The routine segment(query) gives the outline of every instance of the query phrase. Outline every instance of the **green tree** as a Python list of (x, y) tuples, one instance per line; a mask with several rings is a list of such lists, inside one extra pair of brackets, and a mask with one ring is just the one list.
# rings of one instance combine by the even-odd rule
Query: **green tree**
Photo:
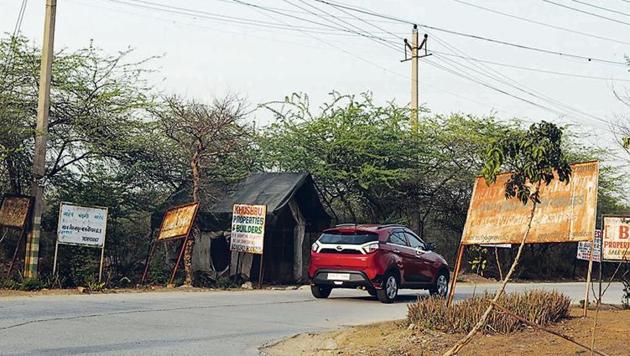
[(512, 173), (505, 185), (505, 199), (517, 198), (525, 205), (531, 203), (531, 208), (528, 224), (520, 244), (514, 261), (492, 301), (480, 319), (470, 332), (450, 349), (445, 355), (456, 355), (474, 336), (483, 327), (494, 308), (494, 304), (504, 294), (505, 288), (516, 268), (524, 246), (530, 231), (536, 208), (540, 201), (540, 188), (544, 185), (548, 185), (555, 179), (568, 184), (571, 174), (571, 168), (563, 150), (562, 137), (562, 130), (553, 123), (543, 122), (531, 125), (528, 131), (511, 133), (494, 145), (488, 152), (487, 160), (482, 171), (487, 183), (494, 183), (499, 173), (504, 169)]

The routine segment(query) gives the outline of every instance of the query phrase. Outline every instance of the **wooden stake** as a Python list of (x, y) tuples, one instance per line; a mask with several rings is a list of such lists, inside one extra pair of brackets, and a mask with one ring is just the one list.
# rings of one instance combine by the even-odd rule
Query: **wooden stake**
[(461, 265), (464, 249), (464, 244), (460, 243), (457, 254), (457, 258), (456, 260), (455, 267), (453, 275), (451, 282), (451, 287), (449, 293), (447, 302), (447, 306), (450, 306), (453, 300), (454, 296), (456, 283)]
[(589, 292), (592, 274), (593, 261), (594, 247), (594, 236), (593, 234), (593, 239), (591, 243), (591, 248), (588, 268), (586, 281), (585, 294), (584, 301), (583, 316), (586, 317), (588, 312), (587, 313), (589, 302)]
[[(532, 327), (536, 328), (564, 339), (587, 350), (591, 350), (591, 348), (585, 345), (580, 343), (571, 337), (552, 330), (530, 321), (517, 315), (500, 305), (491, 301), (491, 303), (500, 311), (519, 320), (520, 321)], [(601, 356), (607, 356), (607, 354), (596, 350), (591, 351)]]
[(22, 231), (16, 245), (16, 247), (14, 251), (13, 257), (7, 273), (8, 277), (11, 277), (11, 273), (13, 269), (15, 262), (17, 259), (18, 252), (26, 233), (25, 231)]
[(263, 262), (264, 250), (263, 248), (263, 253), (261, 253), (260, 258), (259, 275), (259, 289), (262, 289), (263, 273)]

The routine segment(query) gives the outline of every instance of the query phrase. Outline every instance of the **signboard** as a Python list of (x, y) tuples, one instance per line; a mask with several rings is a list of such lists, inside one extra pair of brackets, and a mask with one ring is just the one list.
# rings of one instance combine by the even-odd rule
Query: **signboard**
[(74, 205), (67, 203), (61, 203), (60, 207), (57, 234), (58, 232), (58, 243), (62, 244), (77, 245), (103, 248), (105, 240), (106, 229), (108, 210), (107, 208), (93, 207), (85, 207)]
[(200, 203), (191, 203), (189, 204), (183, 205), (169, 209), (165, 214), (158, 234), (157, 240), (163, 240), (187, 237), (194, 222), (199, 204)]
[(604, 261), (617, 261), (630, 260), (630, 216), (604, 216), (604, 231), (602, 243), (602, 253)]
[(235, 204), (233, 207), (233, 214), (230, 244), (230, 249), (234, 251), (258, 254), (262, 254), (264, 238), (266, 213), (266, 205), (253, 205)]
[[(592, 240), (595, 228), (598, 182), (599, 169), (598, 162), (571, 164), (572, 174), (569, 184), (555, 180), (541, 188), (540, 196), (541, 202), (537, 207), (526, 243), (572, 242)], [(476, 179), (462, 238), (462, 245), (479, 244), (519, 244), (525, 234), (532, 208), (531, 202), (524, 206), (518, 199), (505, 199), (505, 183), (510, 177), (510, 172), (498, 175), (495, 183), (487, 185), (482, 176)]]
[(20, 229), (24, 229), (26, 226), (32, 204), (32, 197), (16, 195), (4, 195), (0, 207), (0, 226), (2, 226)]
[[(577, 259), (586, 260), (590, 260), (591, 251), (591, 247), (592, 241), (579, 241), (577, 248)], [(597, 229), (595, 232), (595, 237), (594, 239), (595, 245), (593, 257), (593, 261), (597, 262), (601, 262), (601, 252), (602, 234), (602, 230)]]

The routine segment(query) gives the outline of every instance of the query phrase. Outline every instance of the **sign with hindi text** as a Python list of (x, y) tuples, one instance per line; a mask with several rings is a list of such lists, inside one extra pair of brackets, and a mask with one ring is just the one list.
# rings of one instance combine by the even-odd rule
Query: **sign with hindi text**
[(256, 254), (263, 254), (266, 213), (266, 205), (256, 205), (234, 204), (233, 209), (232, 226), (231, 230), (230, 249), (234, 251)]
[(63, 202), (60, 206), (57, 232), (58, 236), (57, 242), (60, 244), (77, 245), (102, 248), (104, 244), (105, 240), (108, 210), (107, 208), (95, 207), (87, 207), (79, 206)]
[[(598, 162), (585, 162), (571, 165), (572, 171), (571, 178), (568, 184), (555, 179), (548, 185), (543, 185), (540, 194), (541, 203), (537, 206), (530, 231), (526, 243), (572, 242), (593, 240), (595, 227), (599, 169)], [(462, 245), (479, 244), (520, 244), (527, 228), (532, 208), (531, 202), (524, 206), (517, 198), (505, 199), (505, 184), (511, 176), (510, 172), (498, 175), (495, 183), (488, 185), (482, 177), (478, 177), (475, 183), (462, 238)]]

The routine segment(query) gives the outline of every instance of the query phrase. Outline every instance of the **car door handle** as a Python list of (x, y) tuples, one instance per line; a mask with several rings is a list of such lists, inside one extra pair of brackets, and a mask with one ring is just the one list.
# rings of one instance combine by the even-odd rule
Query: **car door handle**
[(396, 249), (394, 249), (393, 252), (397, 254), (400, 253), (400, 250)]

